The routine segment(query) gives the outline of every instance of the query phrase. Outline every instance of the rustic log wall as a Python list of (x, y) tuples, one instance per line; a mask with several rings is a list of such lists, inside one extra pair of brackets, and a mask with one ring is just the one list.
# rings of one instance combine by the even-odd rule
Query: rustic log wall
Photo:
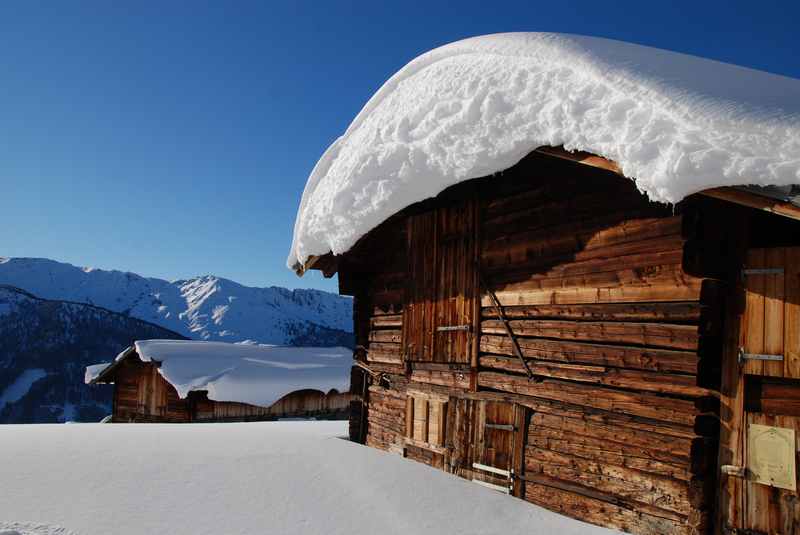
[(403, 439), (406, 427), (406, 398), (405, 393), (394, 389), (387, 389), (372, 385), (369, 389), (369, 404), (367, 410), (367, 425), (366, 444), (383, 450), (394, 451), (402, 450)]
[(156, 366), (149, 362), (142, 362), (136, 358), (127, 358), (116, 368), (114, 379), (115, 383), (112, 422), (184, 422), (189, 420), (190, 414), (188, 405), (185, 400), (180, 399), (175, 388), (171, 385), (159, 374)]
[(630, 182), (604, 172), (573, 169), (571, 174), (506, 195), (483, 200), (481, 266), (517, 340), (521, 353), (536, 380), (529, 380), (486, 290), (482, 295), (478, 388), (512, 393), (548, 401), (531, 412), (524, 452), (524, 495), (529, 501), (598, 523), (637, 533), (696, 533), (708, 529), (714, 480), (707, 472), (717, 450), (712, 423), (716, 400), (697, 378), (701, 366), (704, 309), (718, 304), (701, 300), (704, 279), (684, 271), (684, 221), (669, 208), (647, 202)]
[[(510, 467), (516, 476), (508, 491), (535, 503), (587, 521), (635, 533), (706, 533), (710, 528), (714, 497), (718, 405), (713, 389), (719, 383), (721, 298), (716, 285), (707, 274), (717, 268), (696, 245), (704, 239), (695, 220), (675, 208), (650, 203), (636, 190), (633, 183), (610, 173), (534, 154), (502, 175), (454, 186), (440, 198), (415, 205), (380, 226), (339, 261), (340, 290), (355, 297), (356, 337), (366, 350), (362, 358), (371, 371), (364, 410), (351, 412), (366, 420), (366, 443), (502, 488), (503, 472)], [(413, 438), (421, 416), (407, 407), (420, 390), (446, 396), (446, 441), (441, 447)], [(460, 220), (476, 225), (474, 258), (468, 259), (469, 241), (441, 215), (460, 202), (472, 216)], [(501, 414), (514, 414), (514, 424), (487, 420), (485, 402), (502, 399)], [(460, 244), (460, 259), (480, 271), (471, 279), (466, 264), (443, 271), (437, 260), (451, 260), (454, 242)], [(463, 322), (473, 318), (471, 330), (458, 332), (464, 342), (440, 328)], [(437, 302), (453, 302), (460, 314), (437, 314)], [(447, 245), (420, 236), (445, 237)], [(502, 318), (493, 305), (495, 297), (502, 307)], [(686, 242), (693, 244), (694, 255), (687, 254)], [(497, 443), (484, 455), (486, 441)], [(464, 286), (459, 298), (452, 284)], [(470, 298), (477, 312), (468, 316)], [(685, 256), (692, 259), (691, 270), (684, 265)]]

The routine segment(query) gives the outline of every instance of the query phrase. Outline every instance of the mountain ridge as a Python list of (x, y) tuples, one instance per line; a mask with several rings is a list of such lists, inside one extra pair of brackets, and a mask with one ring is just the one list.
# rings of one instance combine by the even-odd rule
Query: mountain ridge
[(261, 288), (245, 286), (229, 279), (208, 275), (170, 281), (153, 277), (144, 277), (132, 272), (81, 267), (45, 258), (0, 257), (0, 283), (20, 288), (40, 298), (94, 305), (152, 323), (190, 338), (204, 340), (298, 345), (298, 341), (319, 343), (323, 345), (340, 345), (348, 333), (352, 333), (352, 299), (320, 290), (300, 289), (291, 290), (275, 286)]

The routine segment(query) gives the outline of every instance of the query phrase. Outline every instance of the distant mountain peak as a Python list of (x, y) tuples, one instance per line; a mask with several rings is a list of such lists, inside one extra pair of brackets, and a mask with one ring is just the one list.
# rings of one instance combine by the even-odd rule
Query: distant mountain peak
[(236, 342), (251, 340), (261, 343), (292, 344), (301, 339), (308, 341), (308, 336), (324, 345), (329, 335), (331, 345), (342, 345), (342, 335), (352, 332), (352, 299), (319, 290), (289, 289), (274, 286), (262, 288), (244, 286), (234, 281), (209, 274), (173, 281), (146, 277), (130, 272), (76, 266), (49, 259), (0, 257), (0, 283), (15, 286), (42, 298), (91, 304), (153, 323), (192, 338)]

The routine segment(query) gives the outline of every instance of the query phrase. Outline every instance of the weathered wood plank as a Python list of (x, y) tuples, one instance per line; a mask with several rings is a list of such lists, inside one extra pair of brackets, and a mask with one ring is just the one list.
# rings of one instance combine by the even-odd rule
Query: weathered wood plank
[[(766, 283), (766, 276), (754, 274), (746, 276), (746, 294), (745, 317), (743, 321), (742, 338), (741, 345), (747, 353), (764, 354), (764, 310)], [(759, 269), (765, 268), (765, 249), (754, 249), (747, 252), (746, 268)], [(763, 362), (758, 360), (748, 360), (744, 365), (744, 372), (760, 376), (763, 372)]]
[[(581, 364), (589, 364), (657, 371), (696, 374), (697, 370), (698, 357), (696, 353), (661, 349), (573, 342), (528, 338), (518, 338), (518, 342), (524, 357), (534, 359)], [(513, 355), (513, 349), (507, 336), (483, 335), (480, 340), (480, 352), (506, 355)]]
[(385, 343), (371, 342), (367, 352), (367, 361), (370, 362), (396, 363), (400, 363), (402, 359), (401, 350), (401, 344), (397, 343)]
[(395, 343), (399, 344), (401, 342), (402, 334), (400, 329), (382, 329), (378, 330), (372, 330), (369, 335), (369, 342)]
[(589, 219), (580, 221), (568, 220), (564, 223), (537, 230), (515, 233), (484, 241), (481, 253), (482, 263), (490, 268), (504, 262), (508, 265), (538, 257), (542, 258), (555, 257), (580, 251), (585, 253), (581, 256), (576, 256), (575, 260), (587, 260), (593, 256), (588, 251), (661, 237), (680, 235), (681, 218), (641, 217), (642, 211), (607, 213)]
[(402, 314), (385, 314), (374, 316), (370, 319), (370, 329), (396, 329), (402, 327)]
[(471, 382), (471, 372), (435, 370), (427, 370), (415, 368), (411, 373), (410, 379), (415, 382), (420, 383), (425, 383), (463, 389), (469, 389)]
[(573, 439), (576, 444), (591, 444), (598, 441), (607, 443), (612, 446), (623, 444), (639, 452), (641, 456), (680, 466), (689, 467), (698, 441), (696, 437), (680, 437), (667, 434), (663, 428), (656, 428), (659, 432), (645, 426), (631, 427), (623, 424), (635, 425), (637, 422), (626, 422), (612, 419), (609, 421), (581, 420), (580, 415), (564, 416), (559, 413), (546, 413), (534, 412), (531, 417), (531, 430), (535, 427), (542, 436), (558, 438), (565, 440)]
[[(767, 354), (784, 355), (784, 304), (785, 298), (784, 273), (766, 276), (764, 302), (764, 349)], [(765, 251), (765, 266), (770, 267), (786, 268), (785, 248), (770, 248)], [(763, 375), (783, 377), (784, 362), (776, 361), (764, 361), (763, 366)]]
[[(512, 285), (506, 285), (501, 289), (496, 289), (495, 293), (503, 306), (555, 304), (611, 303), (669, 301), (694, 301), (699, 299), (702, 280), (683, 273), (680, 267), (670, 266), (648, 270), (630, 270), (589, 275), (564, 279), (547, 279), (545, 284), (536, 280), (537, 287), (516, 288)], [(489, 306), (492, 300), (484, 293), (481, 298), (481, 306)]]
[(478, 386), (513, 392), (519, 394), (574, 403), (580, 405), (616, 412), (635, 415), (692, 426), (699, 411), (694, 402), (648, 394), (631, 392), (595, 386), (590, 387), (572, 383), (547, 379), (540, 382), (532, 382), (523, 377), (491, 372), (478, 372)]
[[(509, 325), (516, 336), (525, 337), (536, 337), (599, 342), (608, 342), (687, 350), (696, 350), (699, 339), (698, 326), (660, 323), (607, 322), (556, 320), (522, 319), (509, 321)], [(481, 333), (503, 335), (505, 331), (499, 320), (488, 319), (481, 322)]]
[(692, 483), (654, 474), (646, 474), (640, 471), (620, 466), (605, 464), (544, 449), (529, 445), (525, 450), (526, 473), (541, 473), (554, 478), (572, 482), (633, 501), (641, 502), (688, 516), (692, 509), (701, 506), (703, 496)]
[[(566, 515), (592, 523), (640, 535), (688, 535), (696, 533), (692, 528), (682, 522), (660, 516), (644, 513), (603, 500), (579, 494), (574, 487), (564, 490), (556, 487), (557, 483), (551, 483), (547, 485), (532, 483), (525, 483), (525, 499), (536, 504)], [(583, 492), (590, 493), (590, 488)]]
[[(513, 284), (517, 287), (522, 288), (530, 286), (535, 288), (537, 280), (544, 284), (555, 279), (572, 279), (595, 274), (620, 271), (628, 269), (635, 269), (654, 268), (660, 266), (673, 266), (681, 264), (683, 255), (681, 242), (677, 239), (670, 240), (669, 245), (647, 244), (640, 246), (646, 251), (636, 254), (616, 254), (611, 251), (596, 259), (574, 262), (567, 258), (553, 259), (546, 263), (547, 259), (538, 259), (543, 263), (538, 266), (525, 266), (524, 270), (512, 268), (507, 268), (503, 270), (495, 269), (490, 271), (490, 280), (493, 285)], [(670, 248), (664, 251), (644, 249), (649, 246), (651, 248)]]
[(687, 481), (692, 478), (691, 470), (686, 460), (667, 462), (656, 459), (645, 449), (626, 444), (588, 437), (577, 436), (546, 428), (542, 428), (530, 433), (528, 437), (528, 445), (533, 446), (606, 464), (619, 466), (681, 480)]
[[(710, 390), (697, 386), (697, 378), (693, 375), (682, 375), (607, 367), (603, 366), (579, 365), (527, 360), (528, 367), (534, 375), (603, 385), (615, 387), (633, 389), (659, 393), (698, 397), (710, 395)], [(526, 372), (517, 359), (503, 356), (481, 355), (479, 361), (481, 367), (496, 370), (507, 371), (519, 374)]]
[[(694, 324), (700, 321), (701, 313), (701, 305), (697, 302), (675, 303), (638, 303), (604, 304), (552, 305), (536, 305), (532, 306), (504, 307), (504, 313), (508, 319), (534, 319), (541, 318), (570, 320), (647, 322), (686, 323)], [(482, 319), (495, 319), (496, 315), (492, 307), (486, 307), (481, 310)]]

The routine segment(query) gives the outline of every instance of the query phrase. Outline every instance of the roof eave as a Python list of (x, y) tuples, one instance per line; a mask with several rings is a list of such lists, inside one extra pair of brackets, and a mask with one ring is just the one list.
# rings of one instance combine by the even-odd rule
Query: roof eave
[[(719, 187), (700, 191), (698, 194), (753, 208), (800, 221), (800, 207), (788, 198), (782, 199), (765, 192), (760, 192), (751, 187), (742, 185)], [(544, 146), (533, 150), (538, 153), (609, 171), (624, 177), (621, 167), (616, 162), (594, 154), (582, 151), (568, 151), (561, 146), (557, 147)], [(329, 252), (323, 255), (312, 255), (302, 264), (298, 262), (293, 267), (297, 275), (301, 277), (309, 270), (320, 270), (326, 278), (332, 277), (338, 270), (338, 255)]]
[(129, 346), (108, 366), (93, 379), (88, 384), (103, 384), (113, 382), (113, 373), (120, 364), (133, 353), (135, 353), (135, 346)]
[[(789, 197), (781, 198), (765, 189), (742, 185), (743, 186), (729, 186), (713, 188), (698, 192), (698, 194), (718, 199), (756, 209), (766, 211), (773, 214), (793, 219), (800, 220), (800, 207)], [(620, 167), (617, 163), (597, 155), (580, 151), (570, 152), (561, 147), (540, 147), (534, 151), (544, 154), (611, 171), (619, 175), (624, 176)]]

